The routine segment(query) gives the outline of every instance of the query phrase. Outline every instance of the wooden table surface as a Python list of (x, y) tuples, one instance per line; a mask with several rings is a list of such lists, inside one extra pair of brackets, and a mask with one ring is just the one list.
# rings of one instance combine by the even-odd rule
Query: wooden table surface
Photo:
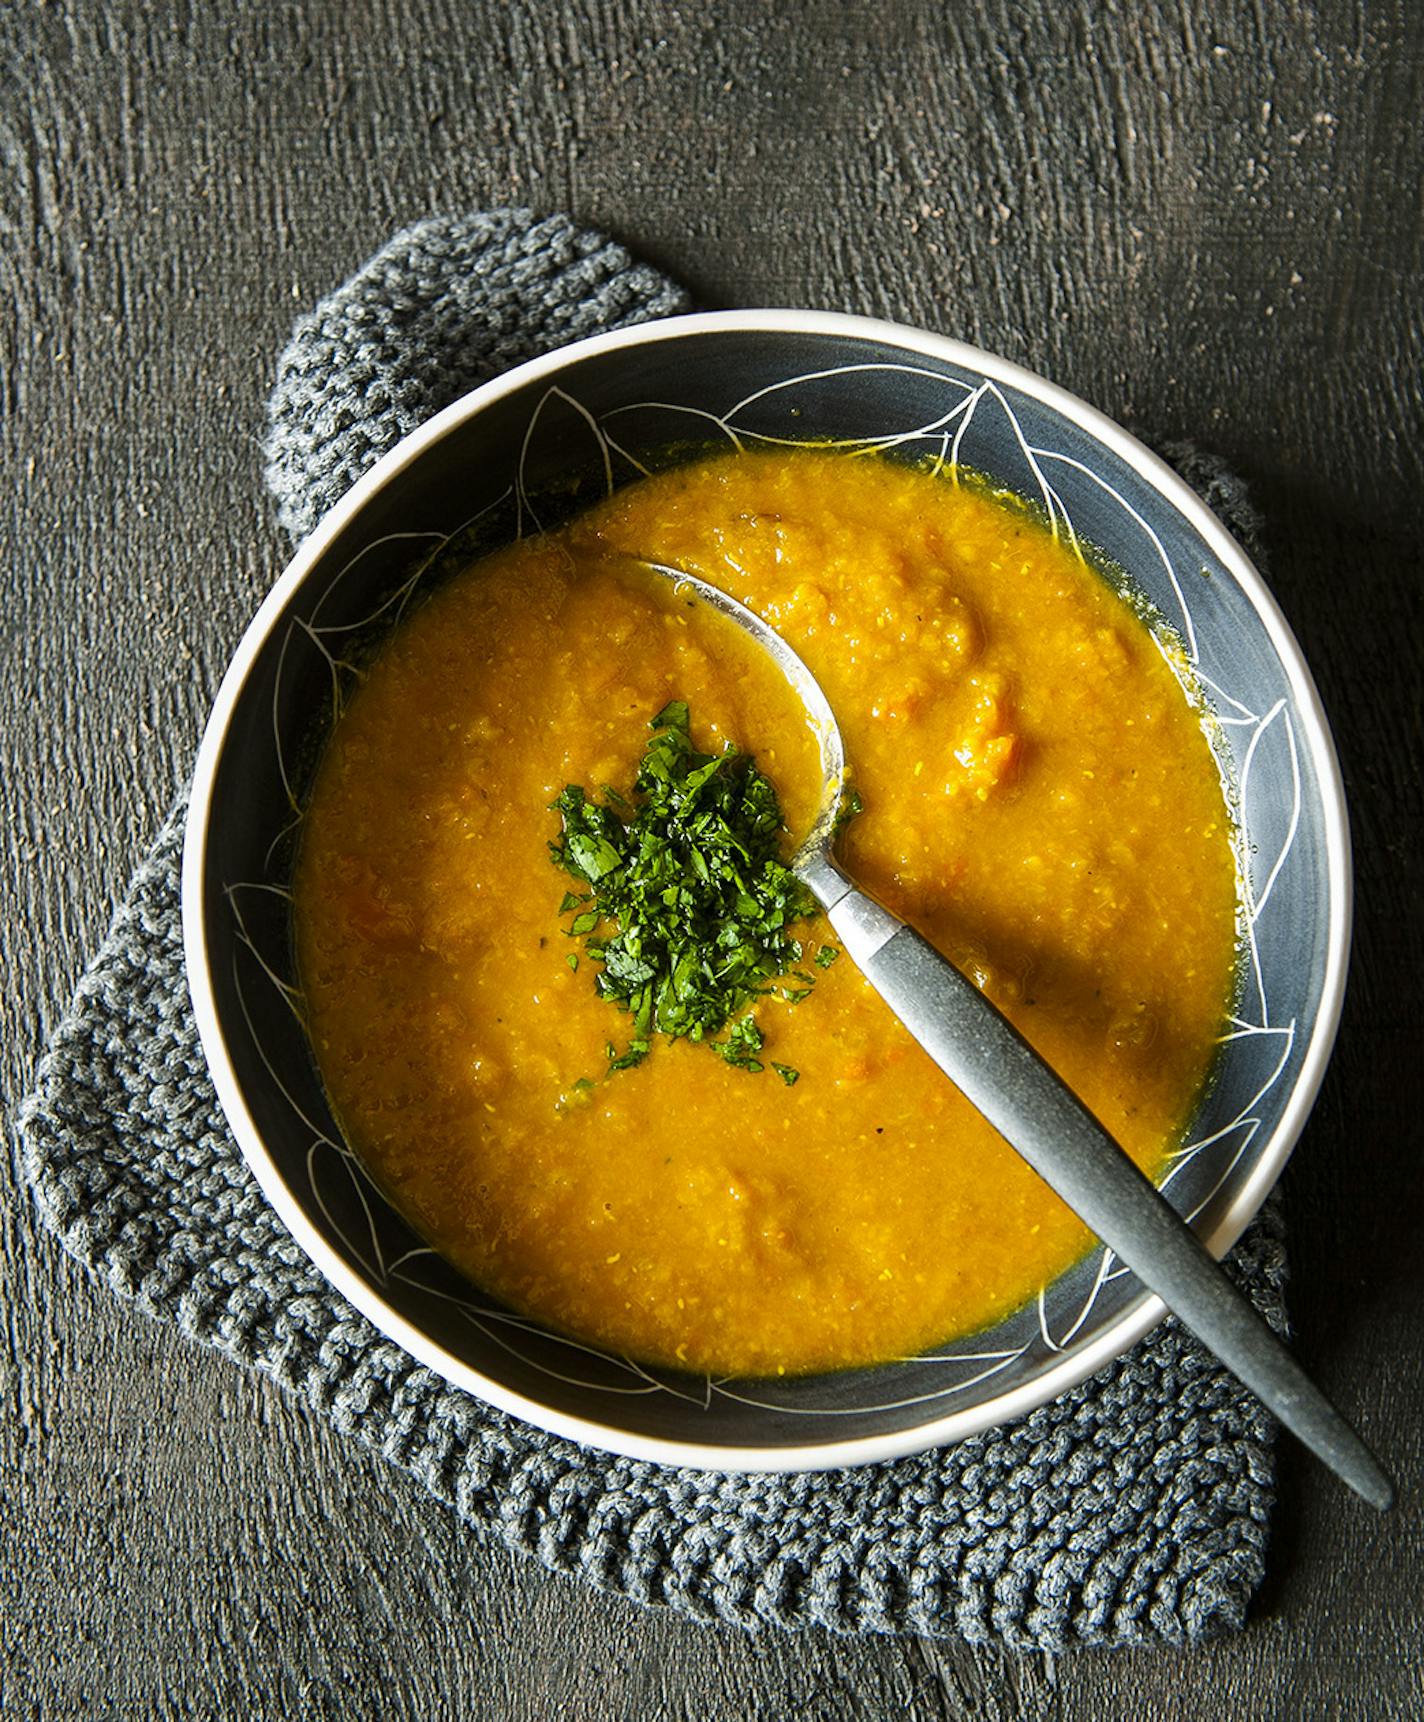
[(889, 316), (961, 337), (1031, 366), (1151, 435), (1203, 439), (1237, 463), (1266, 514), (1270, 580), (1314, 667), (1339, 740), (1353, 812), (1359, 897), (1354, 971), (1338, 1053), (1288, 1178), (1299, 1351), (1400, 1475), (1406, 1503), (1383, 1521), (1288, 1451), (1268, 1585), (1240, 1638), (1199, 1652), (1017, 1656), (932, 1641), (853, 1641), (700, 1628), (599, 1595), (490, 1547), (274, 1389), (120, 1308), (42, 1234), (13, 1175), (0, 1202), (0, 1708), (17, 1715), (574, 1717), (1379, 1718), (1422, 1714), (1421, 1290), (1420, 610), (1424, 27), (1410, 4), (885, 0), (875, 7), (793, 0), (265, 1), (19, 1), (0, 12), (0, 276), (3, 841), (3, 1097), (11, 1105), (191, 756), (223, 660), (284, 557), (259, 477), (263, 403), (290, 320), (400, 226), (431, 211), (525, 202), (605, 227), (716, 305), (808, 304)]

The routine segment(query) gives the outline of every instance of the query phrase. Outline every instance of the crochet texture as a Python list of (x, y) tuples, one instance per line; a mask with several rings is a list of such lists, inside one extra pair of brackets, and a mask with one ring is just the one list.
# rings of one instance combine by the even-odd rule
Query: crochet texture
[[(454, 1389), (391, 1343), (329, 1287), (269, 1210), (227, 1132), (203, 1060), (184, 982), (179, 905), (182, 802), (159, 835), (57, 1032), (21, 1116), (24, 1160), (41, 1215), (69, 1251), (144, 1311), (271, 1377), (413, 1477), (463, 1519), (562, 1573), (696, 1619), (855, 1633), (919, 1632), (1036, 1648), (1201, 1640), (1238, 1627), (1262, 1574), (1273, 1488), (1273, 1420), (1172, 1319), (1092, 1380), (1013, 1426), (901, 1462), (804, 1476), (747, 1476), (668, 1468), (596, 1453), (542, 1433)], [(577, 336), (686, 309), (684, 293), (602, 236), (519, 210), (426, 221), (402, 233), (295, 327), (272, 398), (267, 477), (286, 527), (299, 537), (375, 459), (420, 421), (480, 381)], [(1233, 1254), (1232, 1271), (1270, 1322), (1284, 1331), (1285, 1259), (1279, 1210), (1271, 1203)], [(1174, 450), (1177, 465), (1248, 542), (1256, 525), (1235, 478), (1196, 450)]]

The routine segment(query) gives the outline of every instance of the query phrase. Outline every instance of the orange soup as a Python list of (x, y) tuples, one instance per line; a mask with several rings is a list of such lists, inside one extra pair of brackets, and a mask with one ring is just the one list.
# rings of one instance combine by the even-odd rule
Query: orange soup
[(629, 790), (654, 714), (672, 698), (688, 702), (699, 748), (742, 748), (775, 783), (789, 826), (809, 820), (820, 790), (816, 750), (798, 706), (769, 660), (660, 588), (613, 569), (610, 549), (670, 562), (721, 586), (776, 626), (821, 681), (840, 722), (862, 806), (838, 850), (849, 874), (922, 932), (1000, 1005), (1144, 1168), (1159, 1169), (1195, 1109), (1231, 999), (1238, 901), (1231, 827), (1214, 759), (1175, 657), (1106, 581), (1010, 498), (875, 457), (806, 449), (715, 457), (632, 484), (555, 534), (518, 542), (446, 581), (382, 648), (334, 729), (309, 801), (294, 888), (297, 952), (312, 1042), (337, 1119), (372, 1174), (423, 1234), (483, 1289), (568, 1333), (643, 1360), (721, 1374), (804, 1372), (888, 1360), (984, 1328), (1022, 1304), (1084, 1253), (1091, 1237), (922, 1053), (846, 959), (821, 969), (814, 959), (835, 938), (823, 917), (796, 925), (814, 987), (793, 1006), (780, 993), (755, 1001), (767, 1068), (754, 1074), (689, 1041), (657, 1039), (637, 1067), (608, 1073), (607, 1044), (627, 1044), (629, 1017), (600, 995), (558, 908), (570, 881), (549, 860), (561, 826), (550, 805), (567, 783)]

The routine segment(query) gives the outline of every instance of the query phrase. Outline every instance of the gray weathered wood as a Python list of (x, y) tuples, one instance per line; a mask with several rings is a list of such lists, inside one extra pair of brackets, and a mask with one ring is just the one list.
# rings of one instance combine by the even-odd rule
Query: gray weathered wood
[[(1339, 736), (1354, 810), (1361, 906), (1353, 986), (1339, 1051), (1291, 1176), (1298, 1343), (1322, 1383), (1392, 1460), (1408, 1494), (1421, 1478), (1419, 912), (1421, 434), (1424, 29), (1406, 4), (1098, 5), (1086, 0), (885, 3), (391, 0), (235, 6), (75, 0), (0, 13), (1, 739), (5, 794), (3, 1094), (11, 1102), (187, 761), (221, 663), (283, 555), (261, 493), (257, 441), (274, 358), (293, 316), (402, 223), (432, 210), (521, 200), (604, 225), (715, 303), (792, 303), (864, 310), (936, 327), (1024, 361), (1154, 435), (1208, 440), (1239, 464), (1267, 514), (1274, 586), (1314, 661)], [(1288, 1455), (1273, 1576), (1253, 1626), (1235, 1642), (1191, 1654), (1018, 1658), (952, 1644), (742, 1636), (685, 1625), (589, 1592), (472, 1540), (406, 1483), (261, 1384), (122, 1311), (40, 1235), (12, 1178), (0, 1206), (0, 1600), (0, 1705), (20, 1714), (582, 1717), (1377, 1717), (1420, 1713), (1424, 1544), (1415, 1507), (1379, 1522), (1314, 1469)]]

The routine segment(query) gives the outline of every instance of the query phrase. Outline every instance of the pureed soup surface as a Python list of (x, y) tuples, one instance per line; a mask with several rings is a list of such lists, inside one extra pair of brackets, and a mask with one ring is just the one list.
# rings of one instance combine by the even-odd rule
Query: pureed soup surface
[[(768, 660), (662, 588), (599, 565), (609, 548), (675, 563), (721, 586), (772, 622), (811, 667), (838, 715), (863, 807), (839, 845), (850, 875), (931, 939), (1000, 1005), (1144, 1167), (1157, 1168), (1182, 1131), (1205, 1079), (1233, 990), (1236, 893), (1229, 817), (1201, 722), (1147, 628), (1108, 585), (1022, 511), (973, 487), (873, 458), (803, 450), (712, 458), (629, 486), (555, 536), (519, 542), (446, 582), (385, 645), (335, 729), (310, 799), (294, 890), (298, 958), (317, 1058), (338, 1119), (375, 1177), (424, 1235), (483, 1288), (568, 1333), (644, 1360), (733, 1375), (809, 1371), (908, 1356), (1001, 1319), (1086, 1252), (1090, 1234), (937, 1071), (846, 959), (820, 970), (813, 957), (833, 936), (823, 917), (802, 924), (811, 996), (757, 1001), (767, 1069), (752, 1075), (691, 1042), (657, 1040), (642, 1065), (606, 1076), (608, 1043), (628, 1044), (630, 1017), (594, 992), (597, 971), (557, 911), (571, 880), (549, 863), (560, 821), (549, 805), (568, 782), (629, 791), (653, 715), (671, 698), (688, 701), (697, 745), (746, 749), (776, 784), (789, 826), (808, 822), (820, 791), (816, 751), (800, 710)], [(800, 1073), (788, 1087), (770, 1061)]]

